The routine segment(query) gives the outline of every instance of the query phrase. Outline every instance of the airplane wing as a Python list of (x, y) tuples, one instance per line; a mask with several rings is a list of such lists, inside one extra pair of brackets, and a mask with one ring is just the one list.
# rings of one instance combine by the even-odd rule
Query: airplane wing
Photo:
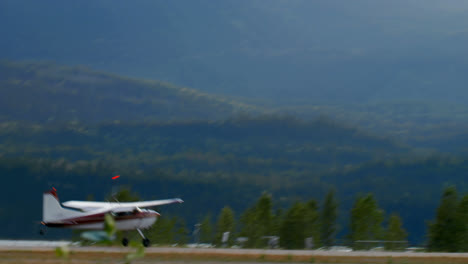
[(150, 201), (132, 202), (112, 203), (119, 207), (136, 207), (141, 208), (152, 207), (162, 205), (177, 203), (183, 203), (183, 200), (182, 200), (178, 198), (173, 198), (175, 199), (156, 200)]
[(162, 205), (177, 203), (181, 203), (184, 201), (178, 198), (173, 199), (157, 200), (150, 201), (130, 202), (104, 202), (82, 201), (69, 201), (62, 203), (63, 206), (81, 210), (84, 211), (90, 211), (100, 209), (106, 209), (110, 210), (128, 208), (139, 208), (152, 207)]
[(113, 203), (105, 202), (98, 202), (80, 201), (69, 201), (62, 203), (62, 206), (80, 210), (85, 211), (90, 211), (100, 209), (107, 209), (112, 207), (111, 204)]

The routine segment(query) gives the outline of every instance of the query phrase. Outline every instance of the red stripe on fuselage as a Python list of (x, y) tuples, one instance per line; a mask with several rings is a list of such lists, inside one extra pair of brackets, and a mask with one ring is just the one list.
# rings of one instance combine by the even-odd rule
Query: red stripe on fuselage
[[(79, 217), (66, 219), (58, 222), (49, 222), (45, 223), (46, 226), (51, 227), (70, 227), (80, 225), (96, 223), (104, 222), (105, 216), (106, 213), (101, 213), (99, 214), (90, 215)], [(157, 217), (161, 215), (157, 212), (151, 211), (141, 211), (143, 212), (138, 212), (128, 215), (118, 216), (114, 216), (115, 221), (119, 221), (137, 219), (145, 218), (150, 217)]]

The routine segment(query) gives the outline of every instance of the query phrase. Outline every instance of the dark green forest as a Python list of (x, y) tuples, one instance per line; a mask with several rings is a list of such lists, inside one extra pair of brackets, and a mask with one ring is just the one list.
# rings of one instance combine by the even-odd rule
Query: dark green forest
[[(179, 206), (158, 208), (163, 216), (158, 224), (184, 226), (184, 242), (196, 222), (211, 221), (215, 230), (214, 220), (224, 207), (227, 215), (231, 209), (236, 224), (233, 230), (237, 237), (259, 228), (249, 220), (257, 211), (254, 203), (267, 192), (272, 198), (259, 207), (271, 207), (271, 215), (260, 216), (268, 227), (248, 242), (251, 247), (264, 247), (263, 234), (285, 236), (282, 247), (297, 248), (302, 243), (294, 238), (313, 237), (315, 246), (348, 242), (357, 239), (401, 238), (405, 233), (411, 245), (425, 245), (429, 243), (427, 222), (434, 219), (441, 193), (448, 186), (456, 186), (461, 193), (468, 191), (464, 178), (468, 167), (468, 159), (442, 142), (442, 138), (459, 149), (464, 148), (464, 141), (458, 140), (464, 133), (462, 128), (444, 138), (441, 130), (423, 139), (437, 138), (428, 145), (414, 145), (414, 141), (396, 137), (394, 133), (379, 133), (319, 113), (312, 118), (297, 117), (293, 114), (210, 95), (160, 82), (132, 79), (93, 71), (83, 67), (64, 67), (49, 63), (24, 63), (2, 62), (0, 66), (0, 169), (4, 189), (0, 195), (0, 226), (2, 236), (9, 238), (37, 238), (37, 224), (41, 219), (41, 193), (52, 187), (58, 188), (62, 200), (84, 200), (90, 196), (103, 201), (113, 187), (109, 177), (118, 174), (122, 176), (119, 184), (137, 192), (142, 199), (180, 197), (186, 202)], [(361, 238), (359, 225), (353, 224), (350, 216), (357, 205), (376, 209), (380, 225), (371, 231), (377, 236)], [(288, 236), (284, 221), (301, 232), (298, 236)], [(70, 237), (70, 232), (50, 231), (50, 237)], [(334, 189), (334, 203), (326, 194)], [(326, 205), (335, 207), (336, 211), (325, 211)], [(415, 121), (407, 126), (419, 127)], [(305, 222), (313, 224), (300, 228)], [(214, 232), (213, 240), (220, 239)], [(296, 219), (297, 214), (306, 217)]]
[[(190, 173), (197, 173), (196, 180), (211, 180), (221, 177), (233, 180), (246, 180), (252, 183), (251, 176), (260, 181), (264, 180), (276, 185), (282, 185), (281, 179), (291, 171), (296, 171), (296, 177), (309, 178), (331, 169), (339, 169), (352, 166), (363, 162), (412, 153), (409, 148), (385, 138), (368, 135), (354, 128), (344, 127), (330, 120), (323, 119), (312, 122), (306, 122), (289, 117), (275, 117), (268, 116), (255, 118), (244, 117), (215, 122), (199, 121), (159, 123), (112, 123), (95, 126), (91, 125), (75, 124), (55, 126), (51, 125), (30, 125), (11, 122), (2, 124), (0, 149), (5, 157), (14, 157), (25, 156), (39, 158), (64, 159), (77, 163), (85, 161), (96, 160), (120, 165), (135, 166), (140, 169), (151, 168), (158, 168), (162, 170), (171, 170), (173, 177), (190, 178)], [(284, 179), (290, 182), (291, 178)]]
[[(338, 122), (355, 124), (366, 130), (400, 140), (409, 144), (414, 147), (464, 155), (468, 153), (468, 145), (466, 144), (468, 137), (468, 108), (463, 104), (456, 104), (449, 102), (439, 102), (419, 100), (391, 100), (383, 102), (345, 104), (318, 104), (312, 105), (304, 100), (302, 101), (298, 100), (294, 106), (286, 106), (280, 107), (281, 111), (306, 119), (316, 118), (323, 114), (334, 118)], [(265, 105), (271, 105), (266, 102)]]

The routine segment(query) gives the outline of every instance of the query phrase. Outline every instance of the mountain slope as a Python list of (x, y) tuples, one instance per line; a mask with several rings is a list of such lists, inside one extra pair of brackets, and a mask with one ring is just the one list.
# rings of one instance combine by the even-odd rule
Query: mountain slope
[(0, 62), (0, 120), (19, 120), (32, 122), (63, 121), (82, 121), (91, 123), (95, 122), (115, 120), (130, 121), (166, 120), (215, 119), (225, 118), (239, 112), (253, 112), (258, 111), (255, 107), (198, 92), (192, 89), (177, 87), (170, 84), (154, 81), (139, 80), (93, 71), (83, 67), (71, 67), (59, 66), (49, 63), (24, 63)]
[(358, 126), (368, 131), (382, 135), (386, 135), (404, 142), (414, 147), (423, 148), (432, 148), (444, 152), (458, 153), (465, 152), (468, 147), (468, 140), (463, 140), (468, 130), (468, 107), (464, 104), (443, 103), (427, 102), (419, 100), (415, 101), (409, 100), (407, 101), (392, 101), (368, 104), (348, 104), (326, 105), (307, 105), (304, 101), (301, 105), (300, 101), (295, 106), (282, 107), (277, 110), (306, 119), (310, 119), (322, 115), (330, 116), (339, 122), (347, 122)]
[(73, 161), (106, 161), (112, 164), (137, 166), (144, 170), (150, 168), (156, 168), (167, 171), (175, 177), (188, 180), (216, 180), (219, 176), (232, 181), (251, 182), (253, 178), (265, 186), (276, 187), (291, 179), (285, 175), (294, 176), (298, 180), (303, 178), (314, 177), (325, 170), (332, 170), (373, 160), (390, 158), (398, 154), (409, 154), (412, 150), (388, 139), (369, 135), (355, 128), (345, 126), (326, 119), (321, 119), (314, 122), (306, 122), (289, 117), (279, 117), (270, 116), (253, 118), (244, 117), (214, 122), (203, 121), (181, 122), (133, 123), (113, 123), (97, 125), (70, 124), (66, 125), (28, 125), (12, 122), (0, 125), (0, 151), (7, 157), (29, 156), (56, 159), (64, 158)]
[(440, 100), (466, 102), (468, 95), (465, 88), (467, 77), (465, 70), (468, 64), (467, 2), (457, 0), (442, 4), (438, 0), (416, 1), (396, 0), (389, 2), (362, 0), (346, 2), (298, 0), (293, 3), (279, 0), (261, 1), (221, 1), (199, 0), (129, 2), (124, 0), (66, 3), (59, 0), (0, 1), (0, 57), (15, 60), (53, 60), (65, 64), (81, 64), (121, 74), (168, 81), (212, 93), (271, 99), (282, 102), (297, 99), (306, 99), (314, 103), (360, 103), (390, 99)]

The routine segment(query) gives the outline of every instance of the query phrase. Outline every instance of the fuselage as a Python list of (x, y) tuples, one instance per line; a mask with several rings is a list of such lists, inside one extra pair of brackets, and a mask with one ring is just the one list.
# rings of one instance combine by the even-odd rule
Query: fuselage
[[(145, 209), (141, 209), (139, 210), (125, 212), (111, 213), (114, 218), (117, 230), (125, 230), (144, 229), (148, 228), (154, 224), (159, 216), (159, 213), (153, 210)], [(78, 215), (74, 217), (58, 220), (44, 222), (45, 225), (49, 227), (57, 227), (78, 229), (91, 230), (100, 230), (104, 229), (105, 212), (102, 213), (93, 213)]]

